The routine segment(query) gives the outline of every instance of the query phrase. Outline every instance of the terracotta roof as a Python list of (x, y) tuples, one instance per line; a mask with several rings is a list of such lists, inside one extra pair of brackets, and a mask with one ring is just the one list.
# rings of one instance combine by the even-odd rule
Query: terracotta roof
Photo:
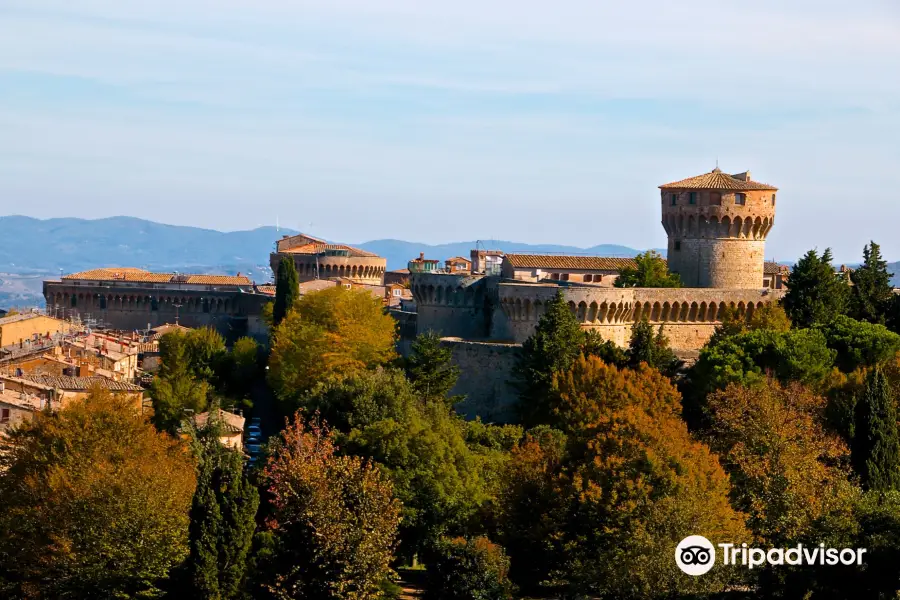
[(131, 383), (115, 381), (101, 376), (73, 377), (69, 376), (36, 375), (26, 374), (23, 379), (42, 385), (52, 387), (56, 389), (86, 391), (96, 386), (112, 391), (144, 391), (140, 386)]
[(150, 340), (157, 340), (167, 333), (178, 331), (183, 333), (191, 330), (191, 328), (186, 327), (176, 324), (167, 323), (153, 328), (150, 331)]
[(770, 275), (771, 274), (777, 274), (783, 272), (787, 272), (791, 269), (789, 266), (780, 264), (776, 262), (766, 261), (764, 264), (764, 274)]
[(299, 283), (300, 296), (308, 293), (322, 290), (334, 287), (338, 284), (334, 280), (326, 279), (316, 279)]
[(728, 175), (717, 168), (708, 173), (659, 186), (660, 189), (699, 189), (748, 191), (752, 190), (763, 191), (768, 190), (777, 191), (777, 187), (742, 178), (746, 174)]
[(262, 285), (256, 285), (256, 291), (261, 294), (272, 296), (276, 295), (276, 286), (269, 284)]
[(594, 256), (519, 254), (506, 254), (504, 259), (509, 261), (512, 266), (518, 268), (596, 270), (607, 271), (617, 271), (622, 268), (627, 267), (635, 268), (636, 264), (633, 258), (603, 257)]
[(399, 269), (388, 271), (386, 271), (386, 275), (387, 273), (400, 274), (409, 274), (410, 272), (408, 268), (402, 268), (404, 269)]
[(63, 280), (123, 281), (130, 282), (159, 283), (180, 283), (210, 285), (251, 285), (250, 279), (241, 275), (236, 276), (193, 274), (155, 273), (135, 268), (99, 268), (67, 275), (62, 277)]
[[(218, 418), (224, 430), (233, 433), (240, 433), (244, 431), (245, 418), (241, 416), (225, 411), (221, 409), (217, 409)], [(206, 412), (195, 416), (193, 421), (198, 428), (203, 428), (209, 420), (210, 412)]]
[(57, 320), (52, 317), (38, 313), (22, 313), (0, 318), (0, 326), (20, 321), (41, 317)]
[(456, 257), (449, 258), (444, 262), (456, 262), (458, 261), (462, 262), (471, 263), (471, 260), (460, 256), (456, 256)]
[(308, 243), (298, 246), (279, 249), (278, 252), (293, 254), (307, 254), (309, 255), (322, 254), (329, 250), (347, 250), (352, 257), (374, 257), (378, 258), (377, 254), (372, 253), (347, 245), (315, 242), (313, 243)]

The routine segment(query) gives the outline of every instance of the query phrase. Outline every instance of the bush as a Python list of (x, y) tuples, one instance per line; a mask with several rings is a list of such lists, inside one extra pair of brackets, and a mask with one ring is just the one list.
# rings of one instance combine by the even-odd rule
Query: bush
[(428, 565), (426, 595), (426, 600), (504, 600), (512, 597), (513, 587), (508, 578), (509, 560), (501, 546), (493, 543), (485, 537), (479, 537), (472, 539), (458, 538), (450, 539), (444, 538), (436, 544)]

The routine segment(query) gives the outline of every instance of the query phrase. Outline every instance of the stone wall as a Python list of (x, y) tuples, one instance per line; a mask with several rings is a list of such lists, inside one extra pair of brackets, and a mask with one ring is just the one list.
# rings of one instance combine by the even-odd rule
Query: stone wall
[(276, 278), (279, 265), (282, 257), (287, 257), (293, 260), (298, 274), (299, 282), (336, 277), (345, 277), (362, 284), (379, 285), (383, 283), (386, 266), (386, 259), (381, 257), (337, 256), (293, 253), (289, 252), (270, 253), (270, 265)]
[(514, 421), (517, 394), (510, 384), (512, 370), (517, 357), (521, 350), (521, 346), (512, 344), (467, 341), (445, 337), (441, 342), (452, 349), (452, 360), (461, 370), (461, 377), (451, 393), (457, 395), (465, 395), (466, 399), (455, 406), (457, 411), (468, 419), (473, 419), (477, 416), (486, 422), (505, 423)]

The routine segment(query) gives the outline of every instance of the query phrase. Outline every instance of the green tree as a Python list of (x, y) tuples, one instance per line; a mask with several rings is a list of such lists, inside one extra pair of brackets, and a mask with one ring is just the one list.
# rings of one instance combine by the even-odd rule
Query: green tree
[(178, 333), (170, 333), (163, 336), (160, 341), (161, 363), (159, 372), (152, 382), (150, 392), (153, 409), (153, 422), (160, 430), (175, 433), (189, 410), (198, 415), (207, 408), (210, 389), (208, 382), (195, 377), (191, 368), (192, 364), (185, 335)]
[(900, 438), (898, 434), (896, 404), (891, 392), (886, 376), (879, 367), (872, 371), (867, 379), (864, 391), (856, 406), (856, 421), (853, 441), (851, 445), (852, 453), (852, 463), (866, 488), (880, 491), (900, 489)]
[(788, 290), (783, 299), (785, 311), (795, 327), (807, 327), (828, 322), (846, 311), (850, 295), (850, 289), (843, 277), (835, 273), (830, 249), (826, 249), (820, 256), (815, 250), (808, 251), (793, 268), (787, 283)]
[(385, 369), (359, 373), (345, 379), (324, 384), (306, 396), (301, 403), (306, 411), (318, 411), (342, 433), (337, 439), (343, 452), (375, 460), (390, 477), (403, 508), (400, 530), (401, 552), (407, 558), (411, 558), (444, 535), (458, 535), (466, 533), (480, 506), (487, 498), (481, 469), (484, 464), (482, 457), (472, 452), (466, 443), (467, 424), (441, 401), (429, 401), (418, 396), (401, 371)]
[(275, 298), (272, 315), (273, 325), (277, 327), (289, 313), (296, 303), (299, 298), (299, 278), (292, 258), (283, 256), (280, 261), (278, 268), (276, 279), (276, 289)]
[(182, 443), (156, 431), (141, 415), (133, 401), (114, 397), (97, 389), (85, 399), (72, 401), (66, 408), (54, 413), (36, 413), (34, 421), (8, 431), (0, 440), (0, 558), (0, 595), (9, 598), (119, 598), (158, 597), (165, 578), (187, 555), (188, 512), (195, 483), (194, 466)]
[[(193, 329), (184, 334), (175, 333), (166, 334), (177, 336), (182, 335), (187, 352), (191, 373), (198, 379), (206, 381), (215, 386), (219, 387), (228, 378), (223, 372), (227, 351), (224, 338), (214, 329), (210, 327)], [(161, 360), (165, 363), (167, 357), (161, 348)]]
[(570, 308), (559, 290), (552, 300), (548, 301), (532, 335), (524, 343), (521, 352), (513, 371), (516, 385), (519, 391), (519, 410), (523, 424), (528, 427), (549, 422), (548, 403), (552, 388), (553, 374), (558, 371), (568, 370), (582, 351), (585, 335)]
[(885, 326), (862, 321), (858, 321), (843, 315), (839, 315), (832, 320), (817, 327), (824, 335), (828, 346), (836, 351), (836, 365), (843, 371), (848, 373), (860, 367), (880, 365), (894, 358), (900, 350), (900, 335), (888, 330)]
[(603, 340), (602, 336), (594, 329), (586, 330), (582, 351), (585, 356), (596, 356), (608, 364), (613, 364), (619, 366), (625, 366), (629, 360), (626, 351), (610, 340)]
[(278, 399), (291, 405), (319, 383), (348, 376), (363, 370), (386, 364), (395, 358), (396, 321), (384, 311), (381, 300), (362, 290), (349, 290), (337, 286), (304, 295), (275, 330), (270, 356), (268, 381)]
[(852, 316), (856, 319), (873, 323), (884, 324), (893, 296), (891, 281), (892, 274), (887, 271), (887, 263), (882, 257), (879, 245), (873, 241), (864, 247), (863, 254), (863, 264), (851, 273), (851, 280), (853, 284), (850, 306)]
[(669, 347), (668, 339), (664, 334), (663, 324), (660, 327), (655, 335), (652, 327), (646, 319), (632, 324), (632, 333), (627, 354), (628, 359), (627, 364), (632, 367), (636, 367), (643, 362), (655, 368), (668, 375), (673, 375), (678, 365), (678, 359)]
[(191, 597), (212, 600), (227, 600), (240, 597), (243, 592), (248, 558), (256, 525), (255, 518), (259, 500), (259, 493), (243, 473), (243, 454), (238, 450), (220, 443), (223, 425), (216, 417), (219, 411), (213, 410), (205, 426), (199, 430), (191, 428), (192, 449), (197, 461), (197, 483), (190, 511), (189, 542), (190, 553), (185, 565), (186, 587)]
[(638, 254), (635, 258), (635, 267), (624, 267), (619, 270), (619, 274), (614, 283), (615, 287), (679, 288), (683, 285), (679, 276), (669, 272), (666, 260), (657, 252), (650, 250), (644, 253)]
[(440, 540), (430, 554), (425, 599), (432, 600), (505, 600), (512, 598), (513, 587), (508, 578), (509, 560), (502, 547), (493, 543), (486, 537), (481, 536), (474, 538), (457, 538)]
[(433, 332), (428, 332), (419, 335), (412, 344), (410, 354), (405, 361), (405, 368), (407, 376), (417, 394), (421, 397), (429, 400), (436, 399), (451, 405), (461, 401), (461, 397), (451, 397), (450, 392), (456, 384), (460, 374), (460, 368), (452, 363), (452, 351), (449, 347), (441, 345), (440, 336)]
[(229, 369), (230, 379), (230, 389), (243, 396), (248, 393), (253, 384), (260, 375), (260, 345), (251, 337), (241, 337), (234, 344), (230, 353), (230, 365)]
[(293, 422), (283, 431), (265, 468), (263, 476), (271, 502), (271, 516), (267, 521), (267, 528), (274, 533), (274, 543), (269, 556), (262, 566), (264, 586), (273, 597), (288, 599), (313, 598), (324, 600), (367, 600), (381, 597), (380, 585), (392, 575), (390, 564), (400, 516), (400, 504), (392, 495), (391, 485), (375, 466), (357, 457), (336, 455), (332, 433), (314, 421), (306, 426), (299, 411)]

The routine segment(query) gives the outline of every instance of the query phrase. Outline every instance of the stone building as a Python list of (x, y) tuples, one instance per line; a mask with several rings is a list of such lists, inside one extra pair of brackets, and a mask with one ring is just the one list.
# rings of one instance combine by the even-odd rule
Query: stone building
[(470, 273), (472, 270), (472, 264), (470, 260), (460, 256), (456, 256), (445, 260), (445, 271), (452, 273)]
[(501, 276), (506, 279), (535, 282), (543, 280), (581, 282), (611, 287), (616, 279), (621, 268), (636, 266), (635, 260), (631, 258), (526, 254), (506, 254), (501, 265)]
[(774, 223), (777, 187), (753, 181), (749, 171), (735, 175), (727, 175), (717, 168), (709, 173), (660, 186), (662, 210), (662, 224), (668, 235), (668, 258), (670, 271), (680, 275), (685, 287), (702, 287), (745, 289), (759, 287), (763, 281), (765, 240)]
[(0, 348), (21, 345), (26, 342), (33, 342), (43, 338), (48, 338), (69, 332), (74, 327), (71, 323), (38, 313), (24, 313), (0, 318)]
[(156, 273), (134, 268), (103, 268), (67, 275), (58, 280), (44, 281), (43, 288), (48, 314), (56, 314), (85, 322), (92, 320), (108, 328), (128, 331), (148, 329), (165, 323), (176, 322), (189, 327), (213, 327), (228, 337), (243, 335), (264, 335), (265, 327), (260, 318), (263, 304), (272, 300), (269, 296), (257, 293), (252, 282), (245, 276), (239, 274), (235, 276), (169, 273)]
[(417, 332), (434, 331), (444, 336), (456, 362), (466, 371), (479, 372), (479, 377), (461, 377), (453, 393), (469, 396), (463, 412), (504, 420), (516, 399), (515, 391), (507, 384), (519, 345), (531, 335), (548, 302), (560, 291), (582, 328), (596, 330), (604, 339), (626, 346), (634, 323), (646, 318), (654, 327), (663, 326), (672, 348), (683, 355), (694, 353), (707, 342), (730, 308), (747, 320), (761, 307), (782, 297), (785, 289), (764, 286), (764, 240), (774, 223), (775, 187), (751, 181), (750, 174), (726, 175), (717, 169), (713, 173), (662, 186), (662, 223), (669, 236), (669, 268), (680, 273), (687, 288), (616, 288), (583, 279), (592, 269), (575, 269), (575, 257), (555, 257), (554, 268), (507, 258), (499, 275), (478, 274), (473, 260), (473, 274), (411, 274), (411, 288), (417, 308)]
[(386, 266), (386, 259), (375, 254), (346, 245), (326, 243), (326, 241), (303, 234), (292, 236), (285, 236), (276, 242), (276, 251), (270, 254), (270, 264), (275, 277), (282, 257), (288, 257), (293, 260), (298, 273), (300, 282), (337, 277), (345, 277), (357, 283), (378, 285), (382, 284)]

